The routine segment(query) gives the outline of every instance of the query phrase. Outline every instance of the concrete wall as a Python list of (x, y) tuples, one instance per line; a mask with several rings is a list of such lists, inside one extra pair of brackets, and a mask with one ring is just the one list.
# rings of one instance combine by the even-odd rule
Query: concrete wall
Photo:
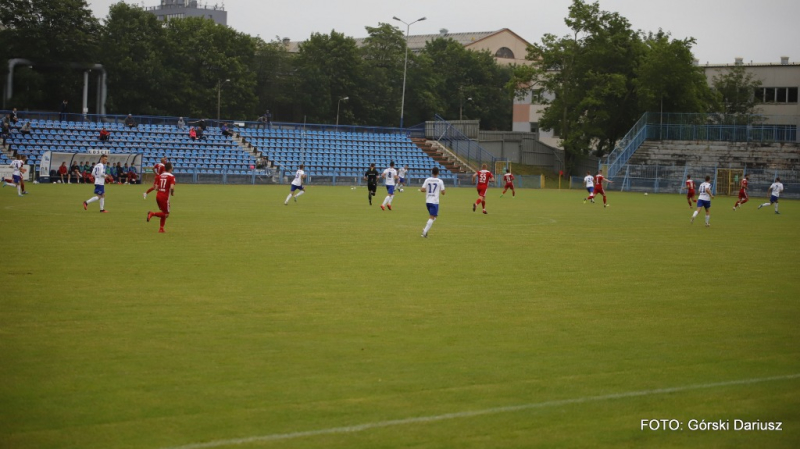
[(634, 165), (641, 164), (659, 165), (732, 166), (765, 169), (795, 170), (800, 168), (800, 144), (789, 143), (781, 144), (762, 144), (756, 145), (741, 143), (666, 141), (660, 142), (652, 141), (646, 141), (634, 154), (628, 164)]
[[(764, 88), (773, 87), (791, 87), (800, 88), (800, 64), (795, 63), (791, 64), (782, 64), (778, 60), (773, 63), (759, 63), (755, 64), (751, 63), (743, 64), (747, 73), (753, 74), (755, 78), (761, 81)], [(759, 106), (760, 114), (767, 115), (800, 115), (800, 103), (796, 102), (794, 103), (774, 104), (763, 104)], [(709, 85), (713, 85), (713, 77), (728, 73), (736, 64), (718, 65), (704, 65), (705, 74), (707, 78)]]
[(507, 29), (504, 29), (499, 32), (486, 38), (475, 41), (474, 43), (465, 45), (465, 48), (475, 51), (489, 51), (493, 57), (499, 49), (503, 47), (508, 48), (513, 54), (514, 58), (505, 58), (495, 57), (496, 63), (506, 65), (515, 64), (519, 65), (524, 64), (531, 64), (531, 61), (526, 60), (527, 50), (529, 43), (513, 32)]

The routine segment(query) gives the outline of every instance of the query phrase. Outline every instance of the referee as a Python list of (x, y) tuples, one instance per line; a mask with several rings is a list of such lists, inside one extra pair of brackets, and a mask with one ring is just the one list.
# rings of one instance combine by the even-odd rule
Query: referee
[(365, 172), (364, 178), (367, 182), (368, 190), (368, 196), (369, 204), (372, 205), (372, 197), (376, 194), (378, 182), (379, 173), (375, 167), (375, 163), (372, 163), (369, 170)]

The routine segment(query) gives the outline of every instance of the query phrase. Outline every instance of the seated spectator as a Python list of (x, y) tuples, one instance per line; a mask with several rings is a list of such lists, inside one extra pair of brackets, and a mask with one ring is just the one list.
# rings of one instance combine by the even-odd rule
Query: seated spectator
[(82, 167), (82, 174), (83, 182), (86, 183), (93, 183), (94, 179), (92, 178), (91, 174), (93, 167), (90, 163), (89, 161), (84, 161)]
[(102, 141), (109, 141), (110, 133), (104, 126), (99, 133), (99, 140)]
[(177, 124), (177, 126), (179, 130), (183, 130), (185, 127), (185, 122), (183, 118), (184, 117), (179, 117)]
[(119, 162), (118, 162), (115, 168), (116, 168), (117, 178), (118, 183), (127, 183), (127, 177), (128, 171), (127, 164), (123, 168)]
[(30, 134), (32, 130), (32, 127), (30, 121), (26, 121), (20, 129), (20, 133), (22, 133), (24, 135)]
[(13, 108), (11, 113), (9, 115), (10, 121), (12, 125), (17, 123), (18, 121), (17, 108)]
[(128, 169), (128, 183), (132, 184), (136, 184), (138, 178), (138, 174), (135, 167), (131, 165)]
[(137, 125), (134, 119), (131, 114), (127, 114), (129, 115), (127, 116), (124, 123), (125, 125), (126, 126), (130, 128), (136, 127)]
[(64, 183), (68, 183), (69, 181), (69, 173), (67, 165), (66, 167), (66, 162), (62, 162), (61, 166), (59, 167), (57, 172), (60, 178), (60, 182), (63, 184)]
[(77, 183), (81, 183), (82, 179), (81, 171), (81, 167), (77, 162), (73, 162), (73, 164), (70, 168), (70, 178), (67, 183), (71, 183), (71, 179), (74, 178), (77, 185)]
[(110, 177), (112, 183), (116, 181), (117, 180), (117, 176), (116, 167), (112, 164), (108, 164), (105, 169), (106, 175), (107, 175), (107, 179)]
[(197, 128), (196, 129), (196, 137), (199, 141), (200, 140), (204, 138), (204, 128), (199, 127)]
[(193, 140), (197, 140), (197, 133), (194, 127), (191, 127), (189, 131), (189, 137)]
[(231, 137), (233, 134), (229, 129), (227, 125), (228, 124), (223, 123), (221, 127), (221, 134), (228, 137)]

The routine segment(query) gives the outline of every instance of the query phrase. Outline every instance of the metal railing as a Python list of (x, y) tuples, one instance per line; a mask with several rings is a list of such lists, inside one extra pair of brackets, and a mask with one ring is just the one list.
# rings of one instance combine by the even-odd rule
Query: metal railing
[(447, 121), (438, 115), (435, 115), (435, 123), (427, 125), (432, 125), (436, 140), (444, 145), (456, 154), (463, 160), (472, 165), (474, 169), (479, 170), (482, 165), (486, 164), (489, 169), (493, 169), (495, 163), (498, 159), (479, 145), (476, 141), (470, 139), (462, 133), (455, 127)]

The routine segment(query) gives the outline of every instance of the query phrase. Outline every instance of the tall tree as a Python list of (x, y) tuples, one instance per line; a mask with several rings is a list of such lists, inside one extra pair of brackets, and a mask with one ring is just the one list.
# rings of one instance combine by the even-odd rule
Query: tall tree
[(360, 94), (363, 81), (363, 60), (354, 39), (332, 30), (330, 34), (315, 33), (306, 41), (301, 44), (299, 53), (295, 62), (300, 83), (298, 97), (304, 114), (310, 122), (331, 123), (335, 122), (337, 105), (342, 97), (349, 97), (340, 114), (340, 122), (352, 124), (362, 124), (366, 121), (363, 115), (354, 115), (351, 111), (363, 108), (362, 101), (376, 101), (376, 99), (366, 99)]
[(273, 121), (302, 121), (301, 110), (296, 100), (298, 86), (293, 55), (289, 54), (280, 39), (267, 43), (257, 38), (254, 62), (254, 69), (257, 79), (256, 94), (258, 98), (257, 112), (262, 115), (266, 110), (270, 110)]
[(727, 114), (757, 114), (759, 110), (758, 105), (759, 101), (755, 95), (756, 90), (761, 87), (762, 81), (756, 78), (754, 74), (747, 72), (744, 66), (735, 66), (726, 72), (712, 78), (712, 84), (715, 90), (719, 93), (721, 100), (721, 105), (718, 111)]
[(670, 39), (670, 34), (660, 30), (656, 34), (650, 33), (645, 40), (645, 51), (637, 68), (635, 81), (639, 110), (690, 113), (708, 112), (714, 109), (716, 102), (716, 97), (709, 86), (703, 69), (695, 65), (691, 49), (695, 42), (694, 38), (687, 38), (682, 40)]
[[(12, 101), (16, 107), (52, 110), (58, 107), (62, 99), (66, 98), (76, 102), (80, 97), (82, 89), (82, 72), (71, 67), (70, 63), (90, 64), (95, 62), (99, 24), (90, 11), (85, 0), (4, 0), (0, 5), (0, 60), (5, 61), (11, 58), (21, 58), (33, 61), (32, 69), (24, 74), (17, 87), (28, 86), (28, 93), (32, 84), (38, 94), (25, 96), (25, 104), (16, 104), (16, 96)], [(7, 68), (4, 64), (2, 74), (6, 74)], [(15, 92), (24, 92), (21, 88)]]
[[(364, 60), (363, 88), (361, 93), (374, 101), (363, 102), (363, 109), (359, 112), (364, 114), (365, 124), (377, 126), (385, 126), (396, 125), (399, 121), (402, 93), (403, 64), (406, 48), (405, 38), (402, 31), (391, 25), (380, 22), (378, 27), (366, 27), (368, 35), (361, 50)], [(410, 53), (409, 57), (413, 61), (414, 57)]]

